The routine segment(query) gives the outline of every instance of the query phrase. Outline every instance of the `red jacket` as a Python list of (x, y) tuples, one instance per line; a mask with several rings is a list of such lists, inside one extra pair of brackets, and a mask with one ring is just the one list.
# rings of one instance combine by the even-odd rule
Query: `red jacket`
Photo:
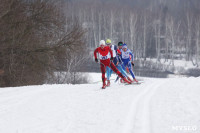
[(121, 52), (119, 48), (117, 49), (117, 53), (121, 55)]
[[(100, 47), (96, 48), (94, 52), (95, 59), (97, 59), (97, 53), (99, 53), (99, 59), (101, 60), (105, 60), (110, 59), (110, 55), (111, 55), (112, 58), (113, 56), (113, 54), (111, 48), (109, 46), (105, 46), (103, 49)], [(109, 53), (110, 51), (110, 54)]]

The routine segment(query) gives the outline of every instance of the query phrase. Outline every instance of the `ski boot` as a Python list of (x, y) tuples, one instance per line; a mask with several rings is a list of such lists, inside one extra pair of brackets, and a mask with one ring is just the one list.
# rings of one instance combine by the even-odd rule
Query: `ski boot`
[(130, 81), (126, 79), (126, 77), (123, 78), (123, 79), (126, 83), (131, 84), (131, 82)]
[(110, 84), (110, 80), (107, 80), (107, 85), (109, 88)]
[(104, 82), (102, 88), (103, 89), (105, 89), (106, 88), (106, 84)]
[(134, 77), (134, 81), (137, 83), (138, 83), (138, 79), (137, 81)]
[(127, 79), (132, 83), (135, 81), (131, 80), (128, 76)]
[(124, 80), (122, 79), (119, 80), (121, 81), (119, 82), (124, 83)]

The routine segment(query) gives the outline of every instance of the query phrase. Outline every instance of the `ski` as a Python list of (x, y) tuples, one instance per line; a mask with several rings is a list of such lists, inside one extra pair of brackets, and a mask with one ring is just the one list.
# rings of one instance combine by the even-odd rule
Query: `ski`
[(139, 82), (134, 82), (130, 84), (124, 83), (124, 85), (139, 85), (145, 82), (143, 81), (137, 81)]

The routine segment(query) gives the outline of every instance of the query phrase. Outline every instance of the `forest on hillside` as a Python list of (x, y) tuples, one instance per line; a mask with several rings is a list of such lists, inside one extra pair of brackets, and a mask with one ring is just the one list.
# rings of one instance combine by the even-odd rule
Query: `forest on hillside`
[(118, 41), (122, 41), (128, 44), (129, 48), (133, 50), (135, 54), (136, 59), (156, 58), (159, 63), (161, 58), (168, 60), (173, 64), (174, 59), (179, 59), (188, 61), (192, 61), (193, 65), (199, 67), (200, 53), (200, 1), (198, 0), (127, 0), (78, 0), (70, 1), (72, 0), (67, 0), (67, 5), (66, 12), (71, 12), (70, 17), (73, 19), (77, 19), (87, 31), (86, 35), (87, 45), (91, 50), (98, 46), (99, 40), (104, 39), (110, 38), (116, 45)]

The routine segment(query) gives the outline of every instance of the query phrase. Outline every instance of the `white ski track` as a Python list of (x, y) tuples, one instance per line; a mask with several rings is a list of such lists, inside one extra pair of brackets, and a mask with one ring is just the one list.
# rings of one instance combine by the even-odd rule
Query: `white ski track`
[[(127, 85), (111, 82), (111, 86), (101, 90), (102, 83), (92, 84), (70, 85), (66, 84), (60, 85), (48, 85), (0, 88), (0, 133), (199, 133), (200, 131), (200, 96), (199, 98), (200, 92), (200, 78), (176, 78), (164, 79), (144, 78), (144, 82), (139, 85)], [(194, 126), (196, 131), (185, 131), (176, 129), (176, 126)], [(96, 80), (97, 81), (101, 78), (101, 74), (95, 74)], [(114, 79), (117, 77), (111, 77)]]
[(151, 127), (150, 122), (151, 124), (150, 107), (150, 101), (152, 97), (156, 92), (156, 90), (163, 84), (161, 83), (160, 82), (159, 84), (155, 82), (150, 85), (151, 86), (146, 86), (133, 100), (132, 104), (131, 104), (129, 112), (127, 116), (126, 124), (124, 128), (124, 133), (135, 133), (133, 132), (140, 133), (151, 133)]

